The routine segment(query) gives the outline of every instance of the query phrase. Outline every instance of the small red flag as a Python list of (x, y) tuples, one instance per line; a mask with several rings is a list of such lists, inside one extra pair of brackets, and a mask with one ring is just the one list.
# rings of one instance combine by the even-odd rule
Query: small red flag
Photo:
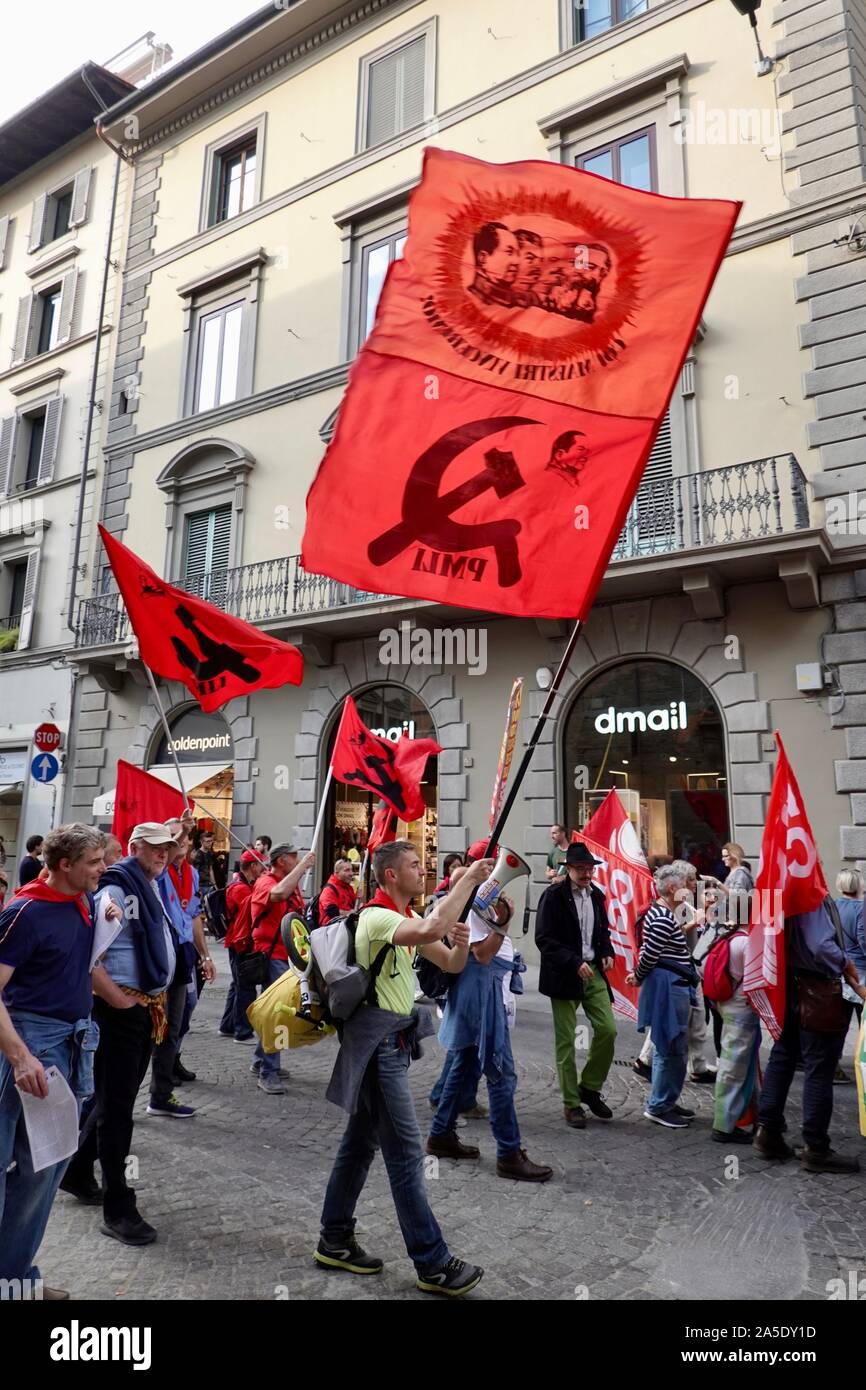
[(614, 965), (607, 977), (614, 994), (613, 1009), (636, 1022), (639, 988), (626, 984), (626, 975), (634, 970), (639, 954), (636, 932), (637, 919), (656, 896), (654, 881), (648, 869), (638, 865), (582, 833), (575, 833), (572, 839), (585, 844), (594, 857), (602, 861), (594, 871), (594, 881), (605, 894), (605, 903), (614, 953)]
[(420, 819), (426, 808), (420, 784), (428, 757), (442, 751), (434, 739), (411, 739), (404, 734), (396, 743), (372, 733), (360, 720), (353, 698), (347, 695), (332, 757), (332, 771), (336, 779), (349, 785), (361, 787), (379, 797), (404, 821), (409, 822)]
[[(647, 861), (634, 827), (615, 789), (612, 789), (587, 822), (581, 838), (587, 838), (605, 846), (631, 864), (648, 871)], [(575, 832), (572, 839), (579, 838)]]
[(128, 853), (128, 839), (133, 827), (144, 822), (163, 822), (171, 818), (180, 818), (187, 807), (187, 800), (181, 793), (158, 778), (123, 760), (117, 762), (117, 777), (112, 832), (122, 843), (124, 854)]
[(754, 891), (743, 985), (744, 991), (774, 1039), (779, 1039), (784, 1023), (786, 1002), (785, 969), (785, 918), (810, 912), (819, 907), (828, 893), (813, 834), (798, 785), (780, 737), (776, 731), (778, 758), (772, 786)]
[(585, 618), (627, 515), (739, 211), (739, 203), (657, 196), (561, 164), (533, 161), (499, 165), (428, 147), (421, 182), (411, 197), (407, 247), (389, 271), (372, 332), (353, 368), (333, 440), (310, 490), (302, 550), (304, 567), (363, 589), (521, 616)]
[(268, 636), (256, 628), (160, 579), (147, 564), (99, 525), (99, 530), (138, 643), (143, 663), (163, 678), (183, 682), (206, 713), (217, 710), (231, 699), (261, 689), (302, 683), (304, 658), (296, 647)]
[(371, 856), (380, 845), (392, 841), (396, 838), (396, 815), (391, 807), (382, 803), (373, 816), (373, 822), (368, 840), (367, 853)]

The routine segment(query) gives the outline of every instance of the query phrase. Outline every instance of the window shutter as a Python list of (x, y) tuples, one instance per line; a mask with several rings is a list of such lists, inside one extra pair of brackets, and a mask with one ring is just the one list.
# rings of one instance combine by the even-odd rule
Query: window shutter
[(32, 316), (34, 297), (32, 293), (23, 296), (19, 301), (19, 305), (12, 356), (12, 364), (22, 361), (30, 354), (30, 343)]
[(425, 39), (422, 37), (372, 63), (369, 72), (367, 146), (374, 146), (391, 138), (402, 131), (424, 120), (425, 57)]
[(7, 215), (0, 218), (0, 270), (5, 269), (5, 261), (9, 230), (12, 218)]
[(187, 520), (186, 555), (184, 575), (184, 583), (188, 584), (199, 579), (205, 574), (207, 567), (207, 547), (210, 512), (191, 514)]
[(670, 415), (668, 411), (664, 417), (654, 447), (649, 457), (635, 501), (639, 541), (651, 549), (654, 541), (667, 540), (673, 533), (675, 525), (675, 512), (672, 481), (673, 477), (673, 444)]
[(92, 165), (77, 172), (74, 181), (69, 226), (73, 227), (83, 224), (87, 219), (89, 194), (92, 175)]
[(29, 238), (29, 251), (32, 252), (40, 248), (43, 243), (47, 197), (45, 193), (36, 198), (32, 206), (31, 224)]
[(17, 434), (17, 414), (4, 418), (0, 423), (0, 497), (7, 496), (10, 492), (12, 486), (15, 461), (15, 446)]
[(63, 396), (58, 396), (48, 401), (46, 408), (42, 448), (37, 481), (39, 485), (46, 484), (52, 481), (54, 475), (63, 402)]
[(209, 567), (211, 571), (218, 570), (222, 571), (227, 569), (229, 564), (232, 513), (231, 506), (218, 508), (214, 513), (214, 524), (210, 563)]
[(62, 277), (61, 286), (61, 297), (59, 306), (57, 346), (67, 341), (72, 337), (76, 295), (76, 287), (79, 273), (77, 269), (72, 269)]
[(33, 620), (35, 612), (40, 564), (40, 552), (36, 550), (29, 553), (28, 557), (18, 641), (16, 649), (20, 651), (29, 648), (32, 633)]

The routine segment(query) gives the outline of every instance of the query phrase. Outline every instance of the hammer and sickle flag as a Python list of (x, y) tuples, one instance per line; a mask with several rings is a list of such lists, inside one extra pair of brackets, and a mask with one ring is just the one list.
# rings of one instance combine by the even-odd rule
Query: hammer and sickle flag
[[(443, 751), (437, 742), (431, 738), (413, 739), (404, 734), (395, 742), (371, 732), (363, 723), (351, 696), (347, 695), (335, 743), (331, 765), (334, 778), (348, 785), (362, 788), (380, 798), (404, 823), (420, 819), (427, 807), (420, 788), (427, 758)], [(394, 837), (383, 834), (382, 840)]]
[(664, 197), (639, 191), (571, 167), (538, 161), (498, 165), (428, 147), (422, 180), (410, 200), (408, 240), (402, 258), (391, 266), (379, 301), (374, 328), (353, 366), (334, 437), (308, 495), (302, 559), (306, 569), (372, 592), (413, 597), (517, 616), (585, 618), (622, 528), (739, 213), (740, 203)]
[(161, 580), (150, 567), (100, 525), (99, 530), (145, 664), (164, 679), (183, 682), (206, 713), (216, 711), (231, 699), (262, 689), (302, 683), (304, 657), (296, 647), (271, 637), (217, 607)]

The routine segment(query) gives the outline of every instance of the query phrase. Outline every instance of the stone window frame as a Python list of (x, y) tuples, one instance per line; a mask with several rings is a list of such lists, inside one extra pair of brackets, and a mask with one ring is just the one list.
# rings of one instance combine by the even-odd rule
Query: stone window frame
[[(204, 232), (215, 226), (223, 226), (229, 231), (234, 218), (223, 219), (219, 222), (214, 220), (215, 206), (218, 185), (217, 172), (221, 156), (255, 133), (256, 140), (256, 165), (253, 200), (250, 207), (255, 207), (262, 199), (262, 191), (267, 119), (267, 112), (261, 112), (233, 130), (209, 143), (205, 149), (197, 232)], [(236, 216), (251, 209), (243, 208)]]
[[(360, 56), (358, 63), (358, 89), (356, 124), (355, 153), (360, 154), (380, 146), (384, 149), (392, 141), (406, 135), (412, 129), (421, 129), (435, 117), (437, 93), (438, 41), (438, 17), (434, 15), (414, 28), (399, 35), (385, 44)], [(405, 46), (423, 37), (425, 46), (424, 111), (421, 122), (391, 134), (386, 140), (370, 146), (367, 137), (367, 109), (369, 96), (370, 74), (373, 64)]]
[[(651, 10), (656, 7), (657, 0), (648, 0), (644, 10), (628, 19), (617, 20), (606, 29), (597, 34), (582, 40), (576, 37), (574, 19), (574, 0), (559, 0), (559, 21), (560, 47), (562, 51), (583, 46), (612, 33), (622, 30), (647, 14)], [(624, 32), (623, 41), (629, 37), (629, 32)], [(621, 0), (614, 0), (614, 4), (621, 3)]]
[(342, 361), (352, 361), (363, 342), (361, 320), (365, 254), (374, 246), (407, 229), (409, 196), (418, 179), (413, 179), (335, 214), (333, 219), (340, 231), (343, 274), (342, 279), (340, 348)]
[(187, 445), (174, 456), (158, 475), (156, 485), (164, 494), (166, 506), (165, 520), (166, 542), (163, 574), (171, 581), (182, 583), (182, 566), (187, 517), (193, 513), (229, 504), (233, 507), (228, 568), (237, 568), (242, 562), (246, 492), (250, 473), (257, 461), (248, 450), (230, 440), (213, 437), (199, 439)]
[[(202, 419), (209, 411), (195, 411), (198, 352), (198, 327), (202, 317), (235, 302), (243, 302), (244, 306), (238, 369), (238, 384), (234, 404), (253, 394), (254, 385), (258, 314), (261, 294), (262, 271), (268, 260), (267, 254), (261, 246), (248, 254), (201, 275), (180, 287), (177, 292), (183, 303), (183, 335), (179, 400), (180, 418)], [(208, 409), (222, 409), (220, 405)]]

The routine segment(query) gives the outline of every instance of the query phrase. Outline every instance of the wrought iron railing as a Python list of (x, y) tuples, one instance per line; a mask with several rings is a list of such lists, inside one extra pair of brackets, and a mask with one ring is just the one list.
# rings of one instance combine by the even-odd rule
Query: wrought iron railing
[[(727, 544), (808, 528), (809, 514), (805, 477), (793, 454), (750, 461), (698, 474), (683, 475), (644, 483), (638, 492), (612, 557), (612, 561)], [(305, 571), (297, 555), (212, 572), (194, 580), (175, 581), (179, 587), (255, 625), (266, 621), (333, 610), (380, 601), (383, 595), (366, 591)], [(117, 644), (129, 640), (128, 618), (118, 593), (109, 593), (81, 601), (75, 640), (78, 648)]]

